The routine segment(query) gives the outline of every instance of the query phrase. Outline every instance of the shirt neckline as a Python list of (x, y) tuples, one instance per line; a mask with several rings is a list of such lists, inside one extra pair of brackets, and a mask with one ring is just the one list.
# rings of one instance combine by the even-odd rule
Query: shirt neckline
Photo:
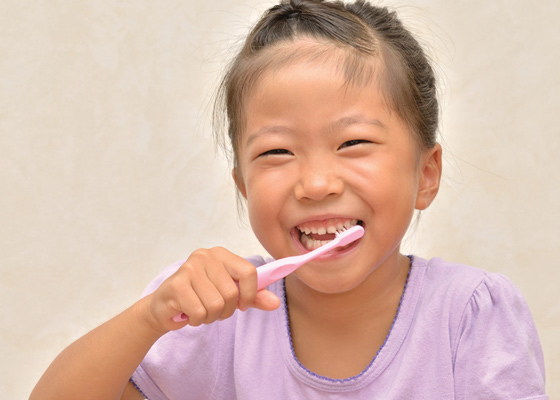
[(341, 379), (335, 379), (323, 376), (311, 371), (301, 364), (297, 358), (294, 351), (290, 328), (287, 299), (285, 287), (285, 280), (281, 280), (280, 293), (283, 304), (283, 312), (277, 313), (279, 317), (277, 321), (281, 329), (276, 330), (282, 334), (280, 339), (285, 361), (290, 371), (301, 381), (318, 389), (330, 391), (344, 391), (355, 390), (366, 385), (378, 376), (389, 364), (402, 344), (410, 326), (417, 302), (420, 284), (423, 274), (418, 274), (415, 267), (421, 260), (409, 255), (411, 264), (395, 316), (385, 340), (368, 366), (360, 373), (352, 377)]

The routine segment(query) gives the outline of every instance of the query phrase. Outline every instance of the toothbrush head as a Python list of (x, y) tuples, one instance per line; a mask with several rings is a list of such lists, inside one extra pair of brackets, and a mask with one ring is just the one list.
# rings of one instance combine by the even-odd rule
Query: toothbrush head
[(351, 243), (360, 238), (364, 235), (364, 229), (361, 225), (356, 225), (335, 235), (336, 237), (333, 242), (336, 242), (337, 247), (344, 246)]

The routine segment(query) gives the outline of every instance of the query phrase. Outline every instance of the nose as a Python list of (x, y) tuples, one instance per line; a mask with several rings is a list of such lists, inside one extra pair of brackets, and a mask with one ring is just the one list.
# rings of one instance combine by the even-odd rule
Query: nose
[(309, 162), (300, 164), (299, 175), (294, 191), (295, 199), (302, 200), (307, 199), (309, 200), (320, 201), (330, 196), (340, 195), (344, 190), (344, 185), (343, 181), (337, 172), (335, 166), (327, 162)]

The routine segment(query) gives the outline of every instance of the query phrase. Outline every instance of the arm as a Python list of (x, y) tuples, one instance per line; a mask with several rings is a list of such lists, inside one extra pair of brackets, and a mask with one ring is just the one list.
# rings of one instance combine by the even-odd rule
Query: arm
[(98, 327), (67, 347), (53, 362), (41, 378), (31, 394), (30, 400), (39, 399), (120, 399), (128, 380), (155, 341), (165, 332), (156, 331), (142, 321), (142, 313), (144, 313), (150, 299), (146, 297), (122, 313)]
[[(164, 281), (156, 291), (148, 295), (120, 314), (79, 339), (63, 351), (54, 361), (37, 384), (29, 400), (42, 399), (134, 399), (139, 393), (127, 382), (153, 344), (163, 335), (172, 330), (179, 329), (188, 324), (195, 326), (230, 317), (237, 308), (244, 310), (251, 307), (267, 310), (276, 309), (280, 303), (276, 296), (265, 290), (257, 292), (256, 270), (252, 264), (222, 248), (200, 250), (193, 253), (177, 272)], [(188, 320), (178, 323), (173, 321), (172, 317), (182, 312), (188, 315)], [(239, 287), (234, 283), (239, 281)]]
[(37, 384), (31, 395), (30, 400), (37, 399), (85, 399), (89, 397), (93, 398), (116, 399), (120, 398), (128, 380), (147, 352), (156, 340), (165, 332), (161, 331), (156, 331), (142, 320), (150, 299), (145, 297), (124, 312), (98, 327), (69, 346), (56, 358)]

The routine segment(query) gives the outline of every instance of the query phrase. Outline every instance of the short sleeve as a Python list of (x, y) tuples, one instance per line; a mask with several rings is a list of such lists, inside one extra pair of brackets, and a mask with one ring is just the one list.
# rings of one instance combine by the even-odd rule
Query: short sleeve
[[(151, 400), (185, 399), (204, 399), (223, 398), (219, 393), (235, 393), (234, 382), (222, 377), (219, 387), (216, 386), (220, 376), (227, 376), (226, 372), (233, 370), (233, 342), (235, 338), (235, 329), (238, 312), (225, 321), (217, 321), (211, 324), (194, 327), (188, 325), (181, 329), (167, 333), (154, 344), (132, 376), (131, 381), (144, 396)], [(184, 259), (169, 266), (146, 287), (143, 297), (155, 291), (162, 283), (166, 279), (178, 270), (184, 262)], [(261, 266), (265, 261), (261, 256), (254, 256), (246, 259), (256, 266)]]
[(465, 308), (459, 328), (454, 354), (454, 371), (456, 399), (549, 399), (545, 394), (544, 361), (541, 347), (531, 313), (524, 299), (516, 287), (505, 277), (499, 274), (488, 274), (476, 288)]

